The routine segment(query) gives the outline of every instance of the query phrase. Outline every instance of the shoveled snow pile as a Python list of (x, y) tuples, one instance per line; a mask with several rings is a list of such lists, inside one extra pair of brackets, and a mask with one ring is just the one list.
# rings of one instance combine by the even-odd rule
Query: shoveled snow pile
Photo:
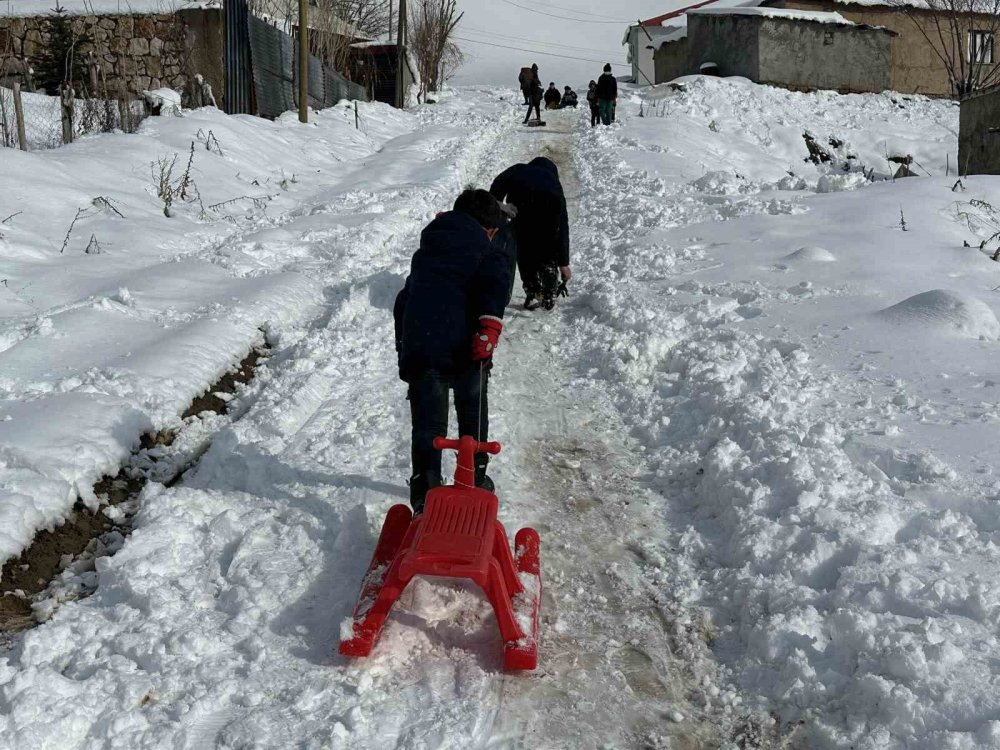
[[(314, 126), (302, 127), (292, 118), (274, 123), (251, 117), (229, 117), (213, 109), (147, 120), (137, 135), (92, 136), (60, 149), (24, 152), (3, 148), (0, 177), (0, 242), (5, 276), (0, 295), (0, 561), (19, 554), (39, 529), (51, 528), (66, 517), (78, 498), (95, 507), (91, 486), (104, 474), (115, 474), (145, 431), (176, 426), (185, 407), (268, 335), (275, 342), (288, 327), (315, 315), (323, 296), (304, 263), (264, 264), (254, 257), (252, 234), (265, 228), (274, 233), (294, 218), (304, 196), (323, 189), (332, 177), (376, 151), (389, 138), (410, 131), (417, 121), (380, 104), (360, 105), (365, 131), (355, 129), (353, 111), (340, 106), (314, 116)], [(176, 193), (166, 214), (163, 186)]]
[(816, 263), (835, 262), (837, 259), (833, 254), (824, 248), (813, 246), (805, 246), (783, 257), (783, 261), (794, 264), (801, 263)]
[[(578, 361), (581, 376), (605, 379), (623, 416), (646, 447), (650, 483), (671, 500), (667, 512), (676, 534), (662, 546), (673, 568), (667, 586), (673, 599), (708, 612), (714, 625), (713, 649), (729, 679), (743, 690), (750, 722), (789, 746), (867, 750), (1000, 747), (1000, 694), (996, 664), (1000, 654), (1000, 573), (996, 434), (1000, 426), (1000, 355), (996, 342), (1000, 265), (975, 248), (991, 229), (969, 222), (970, 207), (999, 205), (1000, 179), (971, 177), (957, 196), (945, 174), (946, 154), (955, 152), (955, 107), (950, 103), (889, 96), (804, 95), (728, 80), (690, 79), (686, 91), (626, 96), (621, 126), (584, 132), (577, 160), (584, 182), (581, 246), (589, 248), (570, 307), (577, 334), (565, 353)], [(813, 185), (827, 168), (804, 162), (803, 130), (849, 140), (861, 160), (878, 167), (875, 154), (905, 148), (936, 176), (857, 185), (836, 193), (706, 191), (701, 202), (691, 198), (692, 174), (727, 162), (741, 183), (761, 185), (788, 167)]]
[(940, 289), (936, 289), (912, 296), (880, 312), (881, 317), (901, 325), (911, 325), (924, 331), (939, 329), (957, 332), (964, 336), (994, 341), (1000, 336), (1000, 324), (992, 309), (981, 300), (963, 293)]

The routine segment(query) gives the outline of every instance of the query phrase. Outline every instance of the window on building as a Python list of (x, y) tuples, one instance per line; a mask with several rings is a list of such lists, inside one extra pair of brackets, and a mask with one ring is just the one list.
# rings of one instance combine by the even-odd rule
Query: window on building
[(969, 56), (969, 62), (988, 64), (994, 63), (993, 44), (993, 33), (989, 31), (974, 30), (969, 32), (969, 42), (968, 46)]

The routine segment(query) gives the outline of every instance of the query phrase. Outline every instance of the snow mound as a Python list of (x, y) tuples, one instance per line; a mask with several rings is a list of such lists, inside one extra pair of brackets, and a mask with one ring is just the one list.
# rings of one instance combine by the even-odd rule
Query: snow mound
[(817, 183), (816, 193), (827, 193), (840, 192), (854, 190), (867, 185), (869, 181), (863, 173), (855, 172), (839, 173), (821, 175)]
[(1000, 322), (990, 307), (980, 300), (972, 296), (951, 290), (935, 289), (912, 296), (878, 313), (881, 317), (898, 324), (916, 324), (954, 331), (964, 336), (989, 340), (1000, 340)]
[(816, 246), (805, 246), (783, 257), (781, 260), (792, 263), (835, 262), (837, 257), (824, 248)]

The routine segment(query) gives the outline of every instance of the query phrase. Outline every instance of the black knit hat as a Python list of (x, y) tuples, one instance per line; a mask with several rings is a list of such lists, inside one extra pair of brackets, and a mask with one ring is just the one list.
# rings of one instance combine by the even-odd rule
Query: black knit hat
[(612, 69), (612, 67), (610, 63), (606, 63), (603, 69), (604, 71), (605, 72), (610, 73)]

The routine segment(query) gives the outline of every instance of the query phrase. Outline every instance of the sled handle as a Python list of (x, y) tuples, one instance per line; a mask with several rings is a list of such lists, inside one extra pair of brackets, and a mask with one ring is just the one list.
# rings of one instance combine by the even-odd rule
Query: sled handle
[(487, 453), (493, 455), (499, 454), (501, 450), (501, 446), (499, 442), (477, 442), (472, 437), (467, 436), (460, 439), (451, 439), (443, 437), (434, 438), (433, 445), (435, 449), (442, 450), (450, 449), (460, 451), (463, 446), (463, 441), (468, 440), (472, 441), (473, 445), (473, 453)]

